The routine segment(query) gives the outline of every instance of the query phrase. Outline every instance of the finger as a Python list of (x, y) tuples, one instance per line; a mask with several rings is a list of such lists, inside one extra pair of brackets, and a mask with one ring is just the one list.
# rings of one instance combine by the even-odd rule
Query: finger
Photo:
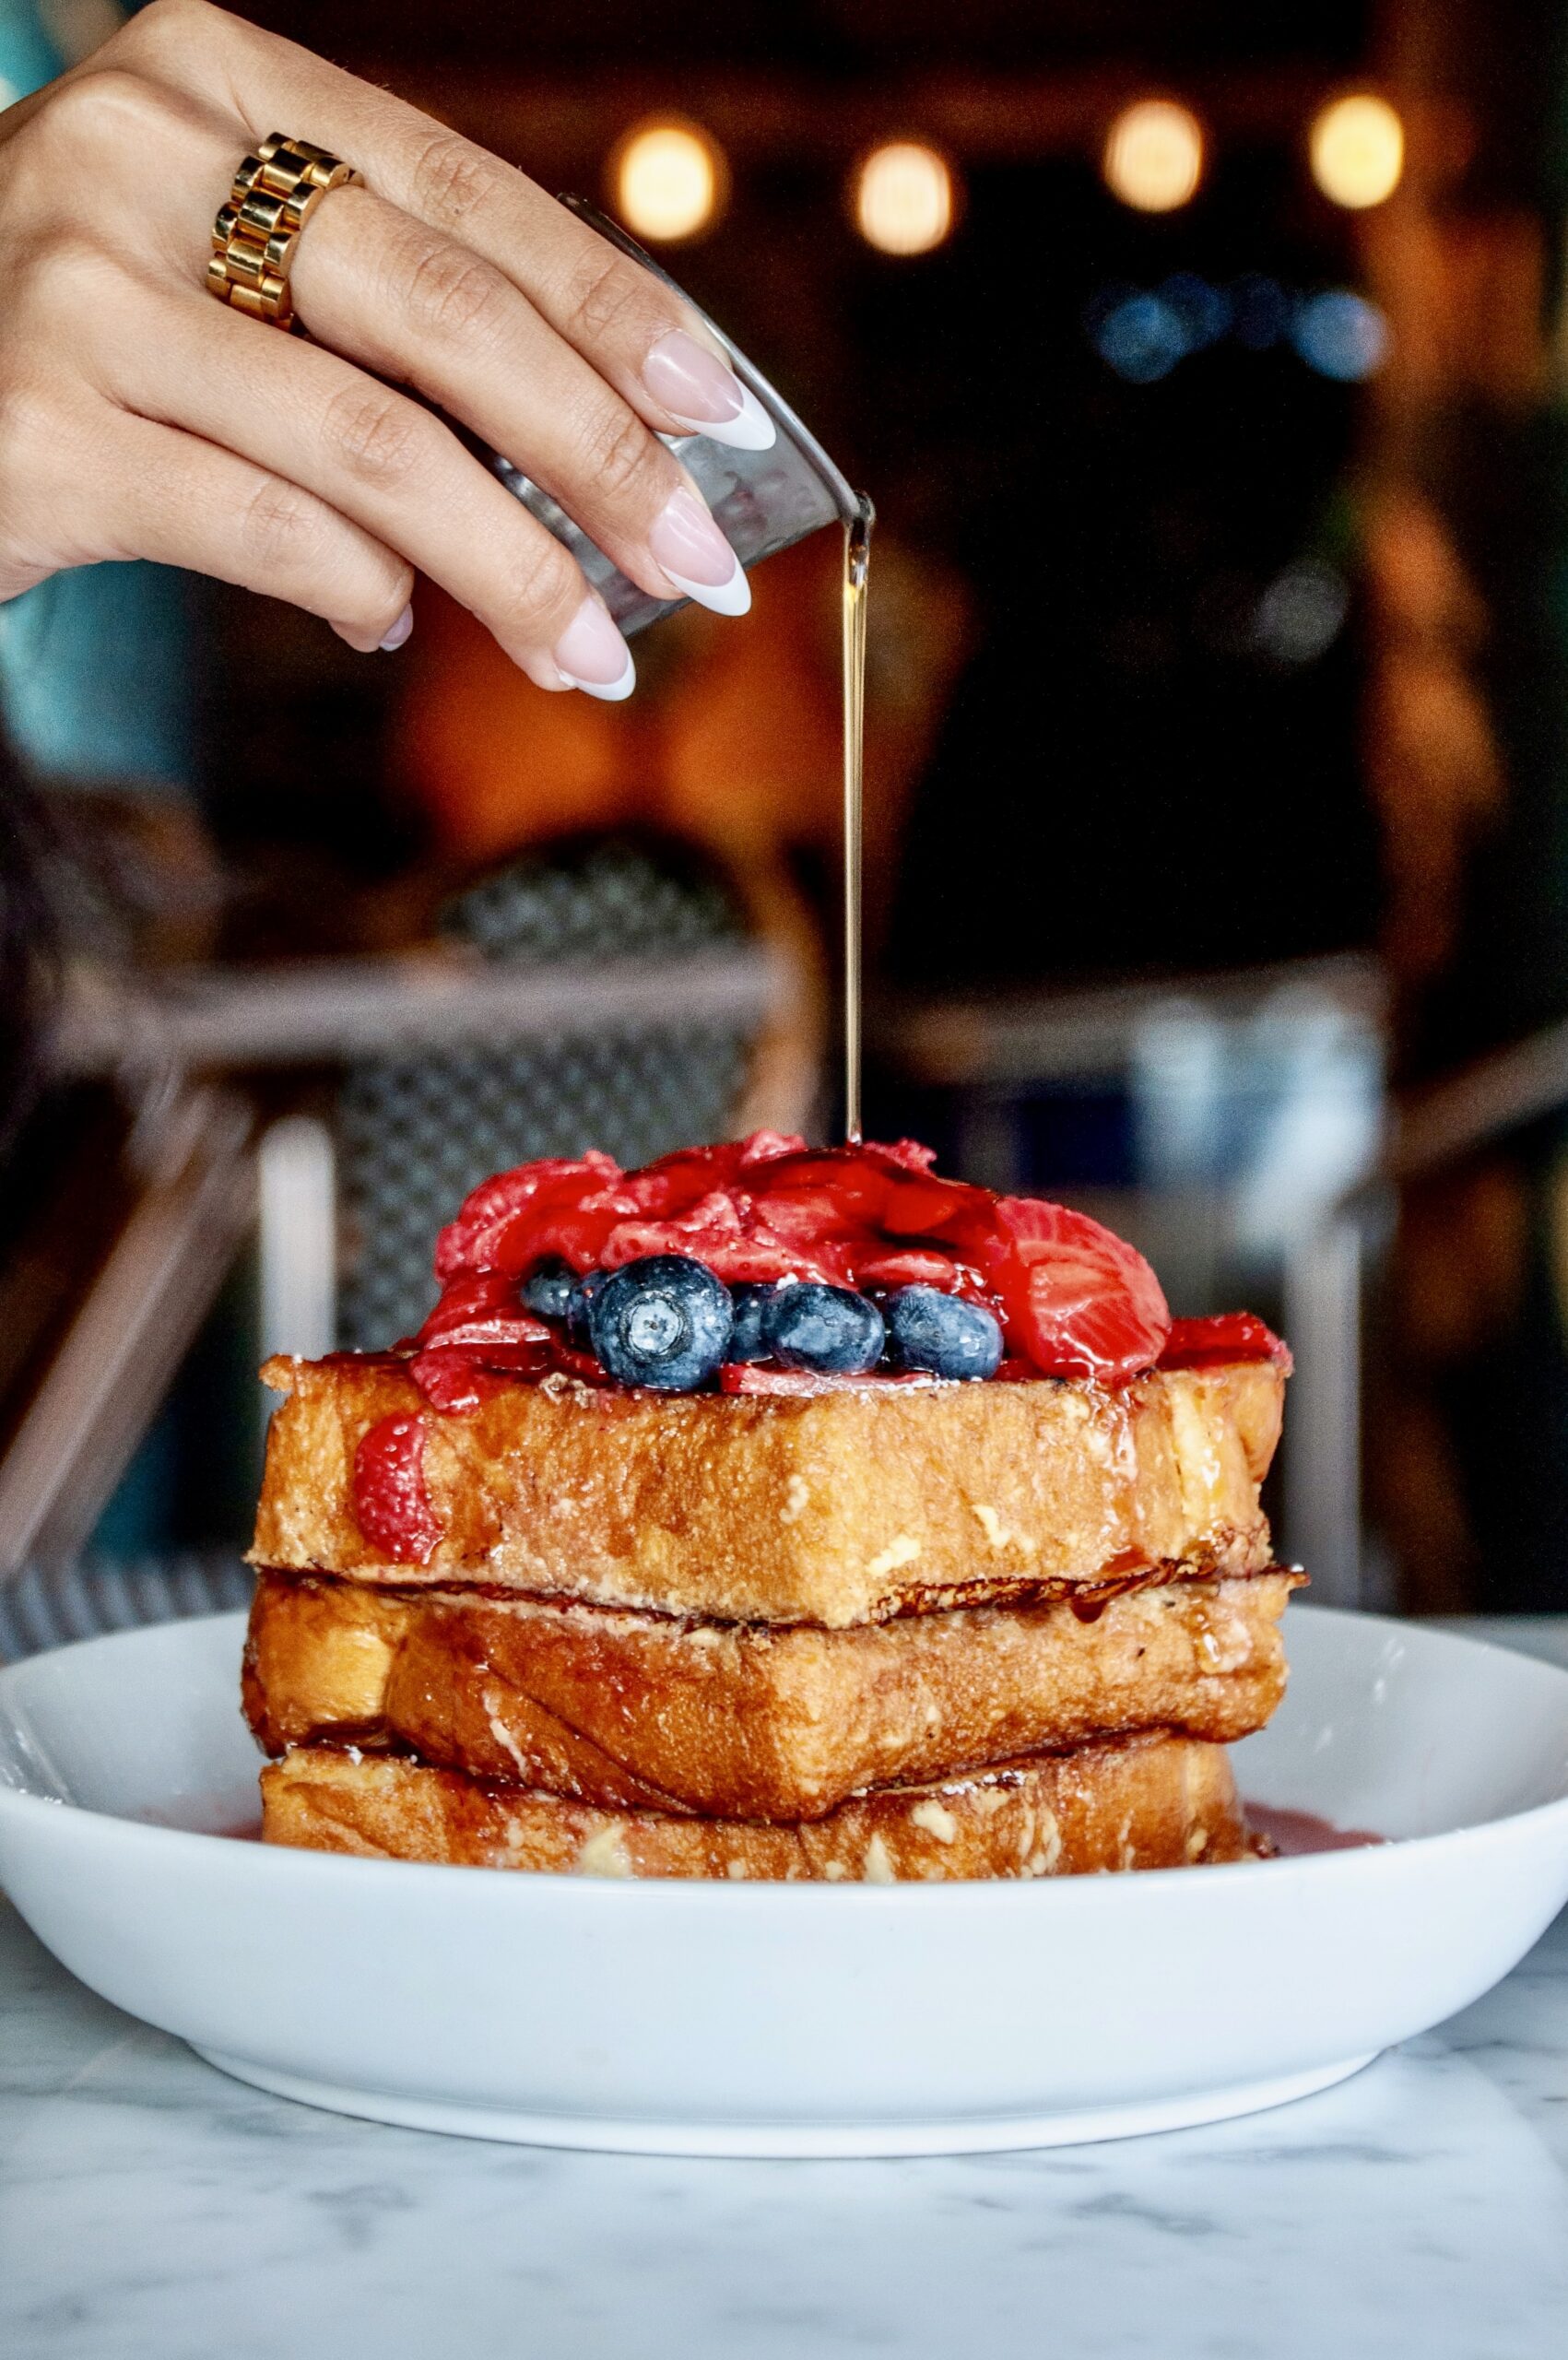
[(382, 376), (410, 382), (526, 470), (629, 577), (657, 596), (690, 596), (722, 613), (743, 613), (750, 601), (744, 572), (695, 489), (666, 448), (606, 380), (550, 327), (507, 277), (467, 248), (364, 189), (348, 188), (324, 201), (302, 235), (293, 269), (294, 300), (301, 321), (323, 341)]
[(115, 424), (112, 439), (114, 492), (102, 524), (109, 556), (145, 559), (200, 572), (301, 608), (335, 624), (365, 651), (395, 640), (412, 593), (412, 571), (405, 560), (294, 481), (194, 435), (126, 413)]
[(597, 694), (631, 687), (626, 646), (569, 553), (474, 459), (431, 413), (320, 347), (261, 330), (258, 324), (194, 293), (146, 291), (147, 334), (113, 360), (111, 392), (136, 411), (224, 444), (269, 471), (285, 474), (442, 585), (483, 621), (513, 660), (547, 689), (583, 684)]
[(422, 222), (459, 240), (526, 293), (546, 320), (611, 384), (645, 421), (660, 431), (701, 433), (737, 447), (764, 449), (775, 440), (772, 422), (733, 372), (704, 324), (673, 289), (617, 251), (523, 174), (403, 101), (297, 47), (217, 11), (165, 2), (132, 26), (141, 53), (172, 77), (188, 80), (196, 12), (202, 17), (206, 55), (221, 63), (225, 90), (259, 138), (278, 124), (353, 163), (378, 193)]

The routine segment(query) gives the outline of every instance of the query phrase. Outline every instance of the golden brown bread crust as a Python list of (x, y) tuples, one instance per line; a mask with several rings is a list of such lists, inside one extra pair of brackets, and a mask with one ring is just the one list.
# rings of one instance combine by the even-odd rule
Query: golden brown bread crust
[(1177, 1737), (1149, 1734), (1008, 1764), (957, 1782), (887, 1791), (844, 1802), (825, 1818), (796, 1827), (600, 1810), (389, 1755), (355, 1755), (327, 1746), (297, 1750), (262, 1773), (264, 1841), (383, 1858), (608, 1876), (890, 1882), (1022, 1878), (1238, 1859), (1245, 1837), (1225, 1750)]
[[(833, 1629), (902, 1614), (1020, 1597), (1129, 1572), (1244, 1573), (1267, 1566), (1271, 1552), (1257, 1492), (1279, 1438), (1284, 1376), (1267, 1362), (1151, 1374), (1115, 1392), (1067, 1380), (840, 1391), (803, 1399), (595, 1390), (561, 1378), (508, 1385), (465, 1416), (430, 1410), (398, 1363), (340, 1355), (324, 1362), (271, 1361), (263, 1375), (286, 1398), (273, 1417), (252, 1563), (401, 1585), (472, 1586), (731, 1622), (808, 1622)], [(350, 1486), (356, 1446), (370, 1426), (393, 1414), (424, 1416), (424, 1478), (442, 1532), (427, 1564), (393, 1564), (364, 1538), (353, 1516)]]
[(1296, 1575), (1275, 1571), (1245, 1579), (1165, 1586), (1113, 1598), (1091, 1623), (1065, 1604), (956, 1610), (845, 1630), (690, 1623), (587, 1606), (377, 1589), (341, 1581), (264, 1574), (257, 1587), (245, 1657), (245, 1709), (266, 1752), (319, 1740), (407, 1747), (429, 1762), (596, 1805), (784, 1822), (817, 1818), (859, 1789), (944, 1776), (981, 1763), (1078, 1744), (1092, 1737), (1158, 1727), (1221, 1743), (1260, 1729), (1279, 1702), (1287, 1678), (1279, 1622)]

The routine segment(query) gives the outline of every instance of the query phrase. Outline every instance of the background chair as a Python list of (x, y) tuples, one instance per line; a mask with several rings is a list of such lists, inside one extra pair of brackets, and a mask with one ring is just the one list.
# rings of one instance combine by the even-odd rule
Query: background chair
[[(419, 1324), (434, 1295), (430, 1256), (435, 1230), (478, 1178), (528, 1157), (601, 1146), (630, 1164), (697, 1139), (808, 1125), (820, 1070), (823, 994), (809, 926), (776, 879), (738, 878), (667, 840), (572, 841), (512, 863), (448, 900), (430, 947), (405, 957), (255, 969), (201, 967), (90, 974), (74, 981), (53, 1046), (59, 1088), (108, 1088), (127, 1116), (112, 1177), (124, 1209), (14, 1401), (0, 1471), (1, 1653), (74, 1634), (125, 1622), (232, 1598), (242, 1580), (234, 1550), (126, 1564), (86, 1553), (105, 1504), (157, 1415), (183, 1353), (252, 1240), (255, 1249), (254, 1323), (261, 1350), (314, 1353), (343, 1345), (384, 1345)], [(266, 1406), (257, 1386), (250, 1416), (258, 1449)], [(105, 1152), (99, 1134), (75, 1158)]]

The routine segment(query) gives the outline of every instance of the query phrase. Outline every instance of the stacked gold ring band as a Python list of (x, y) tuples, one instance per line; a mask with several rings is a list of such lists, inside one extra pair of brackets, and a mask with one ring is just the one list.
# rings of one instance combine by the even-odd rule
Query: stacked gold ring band
[(289, 330), (294, 324), (289, 276), (301, 232), (321, 199), (332, 190), (360, 183), (360, 174), (326, 151), (276, 132), (241, 162), (228, 202), (218, 214), (212, 232), (213, 252), (206, 280), (210, 293), (237, 309)]

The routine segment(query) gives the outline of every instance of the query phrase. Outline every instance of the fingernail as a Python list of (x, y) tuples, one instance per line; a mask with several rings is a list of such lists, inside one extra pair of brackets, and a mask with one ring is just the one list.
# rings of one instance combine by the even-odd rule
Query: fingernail
[(592, 596), (585, 597), (552, 651), (554, 663), (568, 684), (601, 701), (619, 702), (630, 695), (635, 684), (635, 667), (629, 649), (604, 607)]
[(745, 615), (752, 601), (745, 570), (701, 499), (684, 485), (675, 491), (648, 531), (649, 549), (663, 572), (683, 593), (714, 612), (729, 616)]
[(392, 651), (403, 645), (408, 639), (415, 625), (411, 605), (406, 608), (392, 627), (379, 642), (380, 650)]
[(681, 427), (729, 446), (760, 451), (771, 447), (777, 437), (772, 420), (758, 400), (725, 363), (683, 331), (667, 332), (651, 349), (643, 365), (643, 382), (654, 397)]

